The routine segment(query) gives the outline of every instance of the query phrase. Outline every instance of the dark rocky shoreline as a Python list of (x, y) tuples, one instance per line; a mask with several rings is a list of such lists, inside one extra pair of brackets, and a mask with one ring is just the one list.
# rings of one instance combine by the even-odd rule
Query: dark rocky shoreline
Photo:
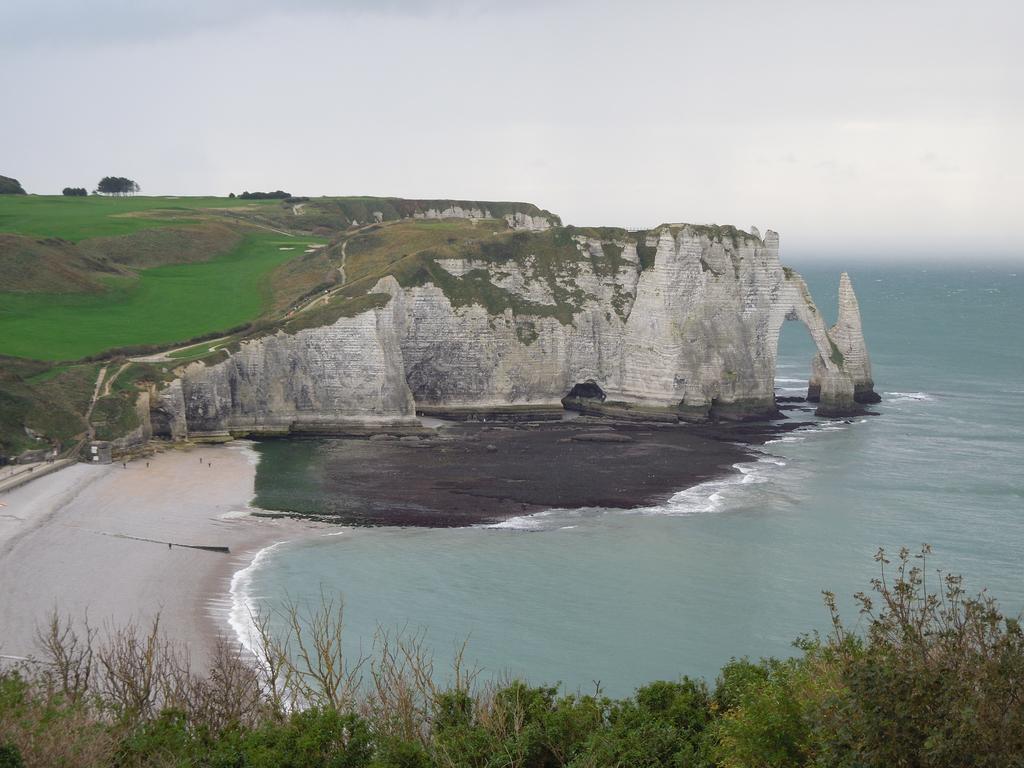
[[(812, 422), (794, 418), (772, 423), (728, 423), (704, 425), (622, 422), (584, 417), (567, 421), (530, 423), (451, 423), (425, 436), (377, 434), (368, 438), (326, 438), (315, 441), (315, 469), (305, 473), (301, 482), (319, 485), (315, 502), (299, 506), (301, 515), (344, 524), (375, 526), (457, 527), (498, 521), (551, 508), (611, 507), (628, 508), (661, 503), (678, 491), (734, 471), (733, 464), (754, 459), (758, 447), (771, 438)], [(296, 505), (273, 512), (264, 492), (256, 501), (270, 514), (295, 513)]]

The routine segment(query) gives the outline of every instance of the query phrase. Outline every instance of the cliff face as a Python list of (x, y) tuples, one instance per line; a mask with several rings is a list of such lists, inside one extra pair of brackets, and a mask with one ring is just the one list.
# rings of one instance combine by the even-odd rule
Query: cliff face
[[(412, 218), (429, 220), (444, 219), (457, 219), (480, 220), (497, 218), (488, 208), (477, 206), (465, 206), (454, 204), (443, 208), (430, 207), (416, 211), (412, 214)], [(504, 214), (503, 219), (511, 229), (524, 229), (530, 231), (545, 231), (551, 228), (553, 220), (539, 212), (535, 215), (519, 210), (513, 212)]]
[[(558, 234), (563, 247), (557, 259), (545, 258), (542, 250), (553, 235), (521, 233), (514, 255), (490, 247), (458, 258), (431, 258), (432, 279), (400, 282), (390, 275), (378, 281), (370, 291), (391, 296), (385, 305), (327, 325), (245, 342), (228, 360), (208, 367), (196, 362), (161, 396), (158, 431), (165, 433), (300, 431), (353, 423), (411, 421), (417, 408), (487, 408), (557, 405), (577, 384), (588, 384), (575, 392), (599, 392), (607, 405), (686, 420), (764, 418), (775, 414), (774, 376), (781, 323), (791, 319), (805, 324), (817, 347), (808, 394), (818, 399), (821, 414), (846, 414), (875, 398), (857, 303), (849, 277), (842, 275), (838, 324), (828, 329), (801, 276), (779, 264), (777, 234), (769, 231), (763, 238), (732, 229), (666, 225), (638, 235), (624, 231)], [(479, 217), (488, 212), (443, 210), (424, 218)], [(516, 227), (534, 230), (536, 223), (518, 220)], [(599, 402), (592, 396), (569, 401)]]
[(397, 314), (397, 303), (336, 320), (333, 324), (288, 334), (282, 332), (243, 344), (227, 361), (211, 366), (193, 362), (179, 379), (161, 393), (158, 431), (178, 438), (193, 433), (239, 432), (276, 433), (317, 429), (355, 423), (390, 423), (414, 420), (414, 403), (404, 378), (399, 331), (404, 318)]

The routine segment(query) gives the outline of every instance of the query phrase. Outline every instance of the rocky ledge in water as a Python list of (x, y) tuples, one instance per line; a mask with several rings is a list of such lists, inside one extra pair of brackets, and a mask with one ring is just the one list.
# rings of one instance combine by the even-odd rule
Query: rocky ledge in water
[[(774, 436), (806, 424), (792, 419), (780, 424), (669, 425), (658, 423), (614, 423), (586, 417), (567, 422), (499, 425), (471, 423), (450, 424), (429, 438), (380, 434), (367, 439), (317, 439), (314, 464), (303, 473), (301, 482), (319, 486), (312, 490), (297, 484), (294, 492), (314, 500), (302, 506), (311, 516), (344, 524), (449, 527), (487, 523), (553, 508), (609, 507), (628, 508), (661, 503), (680, 490), (735, 471), (733, 464), (752, 459), (757, 446)], [(297, 507), (293, 489), (277, 489), (292, 511)], [(262, 493), (256, 501), (266, 508), (274, 503)]]

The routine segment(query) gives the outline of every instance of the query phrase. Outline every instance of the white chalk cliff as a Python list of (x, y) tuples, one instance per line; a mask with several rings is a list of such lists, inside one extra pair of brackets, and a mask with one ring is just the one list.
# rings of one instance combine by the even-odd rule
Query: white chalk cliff
[[(774, 380), (780, 328), (787, 319), (805, 324), (816, 346), (808, 392), (824, 415), (856, 413), (862, 403), (876, 401), (857, 302), (848, 275), (841, 277), (838, 323), (828, 328), (800, 275), (780, 265), (778, 235), (770, 230), (762, 237), (732, 229), (667, 225), (642, 233), (577, 233), (519, 217), (515, 222), (527, 253), (533, 238), (563, 237), (566, 256), (554, 262), (535, 256), (499, 259), (484, 253), (472, 258), (439, 258), (434, 262), (446, 279), (403, 285), (389, 275), (370, 290), (390, 297), (385, 304), (323, 326), (247, 340), (225, 361), (214, 364), (194, 363), (161, 394), (154, 415), (154, 430), (175, 436), (223, 431), (252, 434), (328, 430), (333, 426), (412, 421), (418, 408), (487, 410), (513, 406), (556, 406), (579, 384), (572, 401), (595, 402), (684, 420), (768, 418), (776, 414)], [(454, 292), (452, 286), (485, 281), (488, 295), (505, 297), (500, 303)], [(487, 211), (455, 209), (423, 213), (425, 218), (479, 217)]]

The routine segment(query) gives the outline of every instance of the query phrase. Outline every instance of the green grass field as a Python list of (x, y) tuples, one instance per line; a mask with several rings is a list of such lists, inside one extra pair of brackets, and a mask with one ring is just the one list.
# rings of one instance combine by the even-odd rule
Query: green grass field
[[(166, 266), (145, 270), (128, 287), (121, 284), (102, 294), (24, 294), (0, 293), (0, 354), (43, 360), (73, 360), (117, 347), (145, 344), (168, 344), (219, 330), (225, 330), (256, 318), (267, 306), (270, 298), (267, 278), (272, 269), (300, 253), (306, 244), (324, 242), (318, 238), (287, 237), (269, 232), (248, 235), (237, 249), (207, 262)], [(72, 225), (59, 217), (46, 222), (47, 233), (53, 236), (56, 219), (63, 228)]]
[(143, 229), (180, 223), (192, 212), (200, 212), (204, 209), (239, 208), (243, 207), (272, 209), (281, 205), (279, 200), (257, 201), (210, 197), (145, 197), (141, 196), (117, 198), (94, 196), (82, 197), (1, 195), (0, 200), (0, 231), (40, 237), (55, 237), (74, 242), (89, 238), (123, 235)]

